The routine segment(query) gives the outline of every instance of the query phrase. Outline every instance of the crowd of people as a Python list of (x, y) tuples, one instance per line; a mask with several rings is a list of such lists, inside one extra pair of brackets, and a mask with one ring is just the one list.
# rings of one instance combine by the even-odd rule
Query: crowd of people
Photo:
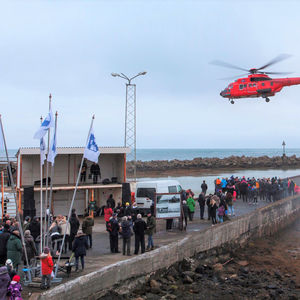
[(198, 200), (200, 212), (200, 219), (204, 220), (205, 207), (207, 211), (207, 219), (212, 221), (212, 225), (223, 222), (229, 219), (229, 217), (235, 215), (234, 207), (234, 203), (239, 199), (246, 203), (253, 205), (258, 205), (258, 201), (274, 202), (286, 197), (294, 195), (300, 192), (300, 188), (295, 183), (292, 179), (281, 179), (276, 177), (257, 179), (253, 177), (249, 178), (242, 177), (242, 178), (232, 176), (229, 178), (217, 178), (214, 182), (214, 193), (207, 194), (208, 187), (205, 181), (201, 184), (201, 192), (198, 198), (195, 201), (195, 194), (190, 190), (184, 191), (182, 195), (182, 200), (183, 214), (185, 225), (186, 227), (188, 220), (193, 221), (194, 214), (195, 210), (196, 202)]
[[(245, 203), (257, 205), (259, 201), (273, 202), (300, 192), (300, 188), (290, 179), (282, 179), (274, 177), (269, 179), (241, 178), (232, 176), (229, 178), (215, 179), (214, 193), (207, 194), (208, 187), (205, 181), (201, 184), (201, 192), (198, 199), (191, 190), (182, 191), (181, 195), (183, 220), (186, 229), (188, 221), (193, 221), (197, 201), (199, 205), (201, 221), (207, 213), (207, 219), (212, 221), (212, 226), (218, 223), (222, 223), (235, 215), (234, 204), (239, 199)], [(41, 262), (42, 279), (41, 288), (46, 289), (50, 287), (54, 265), (52, 257), (70, 251), (74, 253), (75, 259), (75, 271), (79, 271), (79, 260), (83, 270), (85, 266), (84, 258), (87, 254), (87, 250), (93, 247), (93, 233), (94, 219), (87, 211), (81, 224), (74, 208), (68, 223), (65, 216), (59, 215), (55, 217), (48, 216), (51, 220), (48, 232), (44, 235), (45, 245), (41, 252), (40, 245), (40, 220), (37, 216), (32, 219), (26, 216), (22, 225), (22, 229), (24, 233), (24, 241), (29, 265), (33, 259), (39, 258)], [(143, 253), (154, 249), (153, 235), (156, 227), (156, 222), (153, 206), (145, 221), (134, 203), (117, 204), (110, 194), (102, 210), (108, 234), (111, 253), (120, 253), (131, 256), (131, 243), (134, 235), (134, 254)], [(14, 217), (12, 219), (7, 213), (0, 224), (0, 300), (8, 296), (12, 299), (19, 299), (13, 297), (21, 297), (22, 288), (19, 275), (20, 265), (27, 265), (25, 254), (20, 235), (20, 225)], [(64, 234), (65, 236), (64, 248), (61, 247)], [(120, 252), (119, 239), (122, 239), (122, 247)], [(145, 236), (148, 236), (146, 248)]]
[[(156, 225), (156, 220), (153, 214), (153, 210), (147, 214), (147, 221), (143, 220), (142, 215), (138, 212), (134, 203), (132, 205), (127, 201), (123, 207), (120, 202), (116, 207), (115, 202), (111, 194), (107, 201), (107, 205), (103, 208), (104, 214), (104, 218), (106, 222), (106, 229), (109, 233), (109, 237), (111, 253), (120, 253), (118, 243), (119, 236), (121, 236), (123, 242), (122, 249), (123, 255), (131, 255), (130, 251), (131, 245), (131, 238), (134, 234), (135, 241), (134, 243), (135, 247), (134, 254), (138, 254), (140, 248), (142, 253), (149, 251), (154, 249), (153, 236)], [(145, 246), (145, 235), (148, 235), (147, 249)]]

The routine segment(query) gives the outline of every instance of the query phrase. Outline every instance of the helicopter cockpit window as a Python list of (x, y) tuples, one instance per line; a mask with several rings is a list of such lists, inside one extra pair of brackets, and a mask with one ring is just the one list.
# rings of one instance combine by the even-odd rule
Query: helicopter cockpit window
[(247, 85), (250, 87), (252, 87), (252, 84)]
[(260, 84), (263, 86), (265, 86), (265, 83)]
[(248, 85), (244, 84), (244, 88), (248, 87), (246, 86)]
[(239, 84), (239, 89), (242, 90), (243, 88), (243, 84), (241, 84), (240, 86)]

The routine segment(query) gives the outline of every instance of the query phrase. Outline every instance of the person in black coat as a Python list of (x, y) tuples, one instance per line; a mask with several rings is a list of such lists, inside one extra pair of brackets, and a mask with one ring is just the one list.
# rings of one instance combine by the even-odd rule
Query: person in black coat
[(201, 183), (201, 188), (202, 192), (204, 195), (204, 197), (208, 188), (207, 184), (206, 183), (204, 179), (202, 185)]
[(183, 216), (185, 223), (185, 230), (187, 226), (187, 220), (189, 213), (189, 209), (186, 203), (186, 200), (183, 200), (182, 203)]
[(206, 200), (207, 209), (208, 215), (208, 220), (210, 220), (210, 210), (211, 204), (210, 203), (212, 195), (209, 195)]
[(134, 254), (138, 254), (139, 250), (139, 246), (141, 245), (141, 253), (144, 253), (145, 251), (145, 239), (144, 234), (145, 236), (145, 231), (147, 228), (146, 222), (143, 220), (141, 214), (137, 214), (137, 218), (134, 224), (133, 228), (135, 235), (135, 250)]
[(125, 250), (127, 250), (127, 254), (128, 256), (132, 255), (130, 254), (131, 236), (132, 232), (131, 229), (131, 225), (129, 221), (127, 220), (127, 216), (125, 216), (122, 218), (121, 229), (120, 227), (122, 237), (123, 239), (123, 255), (125, 255)]
[(113, 211), (115, 207), (115, 199), (114, 201), (113, 196), (111, 193), (109, 197), (107, 200), (107, 206), (111, 207), (112, 209)]
[(98, 180), (98, 175), (101, 178), (100, 168), (98, 164), (94, 163), (91, 166), (90, 171), (93, 177), (93, 183), (96, 184)]
[(75, 238), (72, 251), (74, 252), (76, 262), (75, 264), (76, 268), (75, 271), (78, 271), (79, 258), (80, 256), (81, 262), (82, 270), (84, 270), (84, 256), (86, 256), (86, 251), (88, 248), (88, 244), (86, 235), (80, 230), (79, 230)]
[(38, 217), (34, 217), (30, 224), (29, 223), (28, 229), (30, 232), (35, 242), (35, 245), (38, 252), (39, 252), (39, 241), (37, 241), (37, 237), (41, 236), (40, 235), (40, 224), (39, 219)]
[(72, 250), (72, 245), (76, 235), (77, 235), (78, 230), (80, 226), (80, 223), (75, 211), (76, 210), (72, 210), (72, 212), (69, 223), (70, 223), (70, 235), (69, 250)]
[(118, 216), (117, 213), (114, 213), (112, 217), (110, 219), (107, 226), (109, 234), (110, 242), (111, 253), (120, 253), (118, 249), (118, 236), (120, 228), (117, 217)]
[(0, 233), (0, 265), (4, 265), (7, 259), (7, 242), (10, 236), (10, 231), (9, 233), (10, 227), (8, 224), (5, 224), (4, 227), (4, 229), (2, 233)]
[(205, 203), (206, 205), (205, 197), (205, 193), (202, 192), (199, 196), (198, 201), (200, 209), (200, 219), (204, 219)]

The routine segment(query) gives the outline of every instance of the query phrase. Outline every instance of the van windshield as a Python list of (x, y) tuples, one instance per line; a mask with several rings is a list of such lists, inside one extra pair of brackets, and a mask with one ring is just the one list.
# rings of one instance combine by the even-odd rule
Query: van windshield
[(154, 200), (154, 195), (156, 191), (156, 189), (154, 188), (138, 188), (137, 190), (136, 197), (146, 197), (152, 199), (150, 200)]

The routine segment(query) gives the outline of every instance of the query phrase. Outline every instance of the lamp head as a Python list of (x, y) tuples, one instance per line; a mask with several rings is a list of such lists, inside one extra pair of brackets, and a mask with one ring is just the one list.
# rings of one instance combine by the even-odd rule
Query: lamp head
[(145, 71), (141, 72), (140, 71), (139, 75), (146, 75), (147, 72)]
[(111, 76), (115, 77), (120, 76), (119, 74), (115, 73), (111, 73)]

